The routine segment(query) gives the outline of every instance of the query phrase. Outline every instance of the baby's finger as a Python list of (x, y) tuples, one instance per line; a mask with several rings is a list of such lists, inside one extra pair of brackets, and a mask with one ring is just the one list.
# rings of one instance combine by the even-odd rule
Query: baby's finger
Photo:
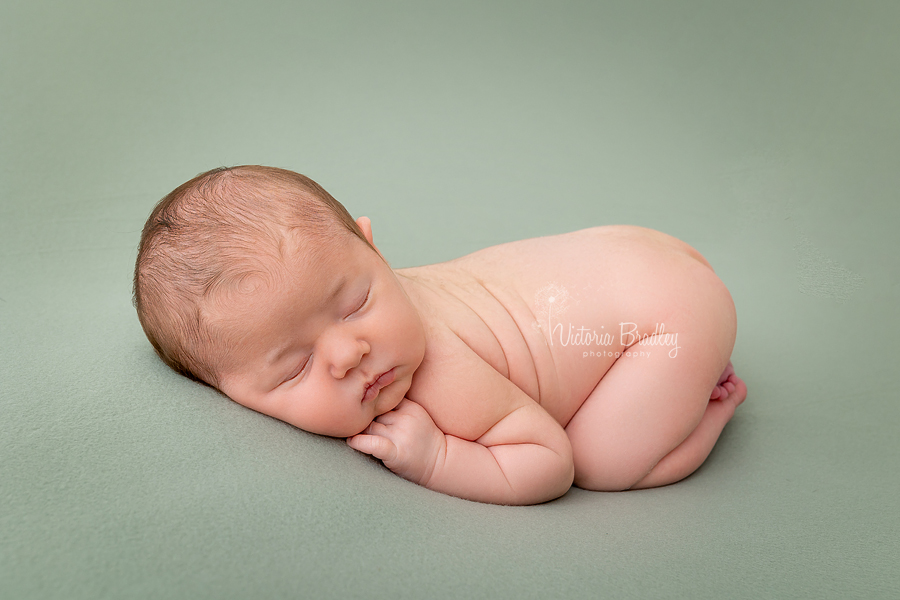
[(393, 425), (397, 420), (398, 415), (395, 411), (391, 411), (378, 416), (372, 423), (373, 424), (379, 423), (386, 425)]
[(388, 431), (388, 424), (374, 421), (361, 433), (365, 434), (374, 435), (385, 437), (390, 437), (387, 435)]
[(421, 406), (405, 397), (404, 397), (398, 405), (393, 412), (402, 413), (415, 413)]
[(348, 446), (356, 450), (374, 456), (383, 461), (388, 461), (393, 459), (396, 455), (396, 448), (392, 442), (386, 438), (380, 436), (364, 434), (359, 434), (347, 439)]

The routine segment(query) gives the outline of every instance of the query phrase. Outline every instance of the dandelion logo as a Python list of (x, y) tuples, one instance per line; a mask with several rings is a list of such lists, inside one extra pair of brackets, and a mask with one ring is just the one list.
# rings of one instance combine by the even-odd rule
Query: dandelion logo
[(548, 331), (552, 331), (552, 321), (559, 318), (566, 310), (571, 299), (567, 289), (559, 284), (553, 282), (539, 289), (535, 295), (534, 304), (536, 316), (547, 315)]

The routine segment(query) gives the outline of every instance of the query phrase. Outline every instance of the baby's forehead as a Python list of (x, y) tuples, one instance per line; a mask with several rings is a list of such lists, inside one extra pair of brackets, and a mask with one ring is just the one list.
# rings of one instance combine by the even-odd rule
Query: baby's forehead
[(210, 299), (218, 306), (217, 315), (221, 320), (246, 319), (248, 313), (259, 314), (274, 303), (302, 306), (312, 304), (327, 306), (340, 300), (340, 292), (355, 280), (372, 275), (377, 268), (377, 253), (350, 233), (323, 239), (319, 236), (300, 237), (284, 243), (277, 254), (264, 253), (242, 266), (237, 266), (231, 282)]
[[(271, 264), (273, 269), (244, 274), (237, 284), (210, 296), (201, 309), (208, 323), (215, 332), (215, 350), (240, 357), (265, 351), (286, 332), (314, 319), (358, 300), (356, 296), (366, 293), (365, 284), (376, 277), (380, 257), (364, 243), (345, 239), (336, 252), (314, 253), (298, 253), (281, 262)], [(231, 364), (235, 356), (229, 360), (222, 355), (223, 362)]]

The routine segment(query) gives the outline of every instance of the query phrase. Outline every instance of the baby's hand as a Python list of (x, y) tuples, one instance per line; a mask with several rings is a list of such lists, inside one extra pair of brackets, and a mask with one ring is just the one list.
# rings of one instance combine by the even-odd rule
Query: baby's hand
[(404, 478), (420, 485), (427, 485), (439, 458), (445, 454), (446, 446), (446, 438), (422, 406), (404, 397), (397, 408), (376, 418), (363, 432), (347, 439), (348, 444), (354, 449), (373, 456), (381, 460), (390, 470)]

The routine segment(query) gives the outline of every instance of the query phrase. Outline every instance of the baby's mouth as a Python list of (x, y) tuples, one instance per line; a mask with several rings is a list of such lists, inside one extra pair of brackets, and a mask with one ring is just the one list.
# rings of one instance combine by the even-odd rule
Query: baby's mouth
[(373, 382), (366, 387), (362, 400), (362, 404), (375, 398), (383, 387), (385, 387), (393, 382), (395, 377), (394, 368), (382, 374)]

